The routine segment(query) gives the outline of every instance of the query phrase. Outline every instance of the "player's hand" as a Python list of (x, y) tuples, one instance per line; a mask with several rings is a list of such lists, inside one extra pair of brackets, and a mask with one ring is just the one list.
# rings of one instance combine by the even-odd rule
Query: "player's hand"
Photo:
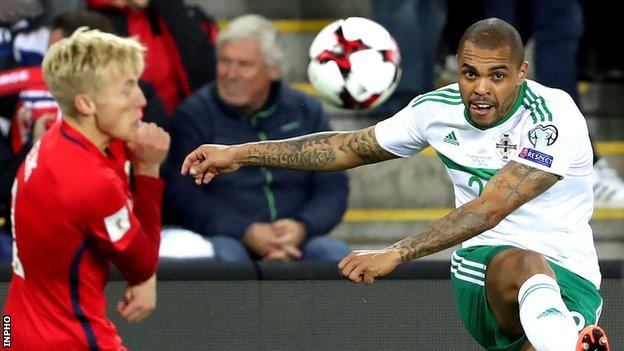
[(132, 141), (126, 142), (131, 155), (131, 161), (133, 166), (138, 174), (158, 177), (159, 173), (159, 167), (165, 159), (170, 146), (170, 135), (154, 123), (141, 122), (141, 125), (137, 131), (136, 137)]
[(181, 175), (189, 174), (193, 177), (197, 185), (206, 184), (211, 181), (214, 177), (220, 173), (228, 173), (238, 170), (242, 165), (235, 161), (234, 148), (228, 146), (204, 144), (199, 147), (186, 156), (181, 168)]
[(357, 283), (363, 282), (368, 284), (372, 283), (376, 277), (386, 275), (395, 269), (401, 262), (401, 257), (399, 252), (391, 248), (376, 250), (356, 250), (352, 252), (339, 262), (338, 267), (343, 276)]
[(125, 321), (131, 323), (138, 322), (146, 318), (149, 314), (155, 310), (156, 306), (156, 276), (155, 274), (145, 281), (136, 285), (126, 287), (124, 295), (124, 300), (117, 303), (117, 312)]

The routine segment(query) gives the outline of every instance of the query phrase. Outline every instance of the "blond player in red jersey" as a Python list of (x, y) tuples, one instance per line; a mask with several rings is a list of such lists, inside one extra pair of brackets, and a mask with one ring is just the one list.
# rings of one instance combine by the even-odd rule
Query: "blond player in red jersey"
[[(145, 99), (137, 83), (144, 66), (143, 59), (144, 48), (135, 41), (92, 30), (79, 29), (72, 36), (52, 45), (44, 60), (43, 67), (46, 83), (65, 116), (51, 128), (32, 149), (18, 173), (12, 190), (13, 274), (4, 313), (12, 317), (12, 347), (21, 350), (125, 350), (113, 324), (107, 318), (104, 288), (108, 280), (109, 265), (113, 262), (129, 282), (122, 300), (118, 302), (117, 311), (128, 322), (141, 321), (156, 307), (156, 271), (160, 238), (160, 206), (163, 184), (159, 178), (159, 169), (169, 147), (169, 135), (154, 124), (141, 122)], [(123, 165), (125, 156), (112, 145), (126, 143), (136, 176), (134, 189), (130, 189)]]

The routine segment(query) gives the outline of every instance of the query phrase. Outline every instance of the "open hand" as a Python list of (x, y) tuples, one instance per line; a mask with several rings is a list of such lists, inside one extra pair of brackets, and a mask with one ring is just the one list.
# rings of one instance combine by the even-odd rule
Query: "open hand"
[(204, 144), (199, 147), (186, 156), (181, 168), (181, 175), (189, 174), (194, 178), (197, 185), (206, 184), (210, 182), (215, 176), (221, 173), (227, 173), (235, 171), (241, 167), (240, 163), (236, 162), (235, 157), (234, 148), (228, 146)]
[(378, 250), (356, 250), (352, 252), (339, 262), (338, 267), (343, 276), (357, 283), (363, 282), (368, 284), (372, 283), (376, 277), (386, 275), (395, 269), (401, 262), (401, 257), (399, 252), (393, 249), (387, 248)]

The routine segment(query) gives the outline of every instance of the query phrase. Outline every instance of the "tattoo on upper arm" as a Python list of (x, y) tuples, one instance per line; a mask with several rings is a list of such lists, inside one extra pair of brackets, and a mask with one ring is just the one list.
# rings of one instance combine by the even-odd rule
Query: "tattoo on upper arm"
[(543, 193), (556, 183), (561, 177), (517, 162), (511, 161), (505, 166), (492, 178), (491, 182), (496, 191), (500, 192), (505, 203), (518, 205), (517, 207)]
[(366, 164), (375, 163), (399, 157), (383, 149), (376, 140), (374, 133), (374, 126), (372, 126), (351, 134), (347, 135), (339, 148), (342, 151), (346, 153), (353, 153), (360, 157), (361, 160)]

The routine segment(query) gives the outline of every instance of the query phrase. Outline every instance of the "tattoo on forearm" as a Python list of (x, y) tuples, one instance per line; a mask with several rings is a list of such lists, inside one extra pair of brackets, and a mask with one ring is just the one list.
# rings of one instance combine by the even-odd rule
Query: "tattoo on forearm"
[[(511, 161), (488, 182), (484, 193), (496, 194), (488, 199), (478, 198), (452, 212), (445, 217), (435, 223), (424, 232), (420, 234), (411, 236), (394, 244), (393, 248), (397, 249), (401, 255), (403, 263), (444, 249), (460, 243), (491, 228), (500, 221), (501, 216), (512, 212), (523, 204), (541, 194), (555, 184), (560, 179), (556, 175)], [(481, 206), (486, 201), (495, 201), (498, 208), (505, 208), (505, 214), (488, 212), (487, 206)]]
[(373, 127), (355, 132), (324, 132), (282, 141), (262, 143), (249, 148), (247, 164), (303, 170), (335, 170), (389, 159), (397, 157), (382, 149), (375, 141)]
[(425, 256), (442, 250), (457, 244), (490, 228), (490, 222), (487, 213), (482, 213), (476, 212), (463, 208), (459, 208), (435, 223), (421, 234), (413, 235), (394, 244), (393, 247), (399, 251), (403, 262), (411, 261), (419, 257)]
[(306, 170), (323, 168), (327, 165), (336, 160), (336, 152), (328, 140), (339, 133), (320, 133), (308, 137), (304, 137), (280, 142), (272, 142), (249, 148), (249, 156), (253, 164), (274, 167), (280, 167), (302, 169)]

